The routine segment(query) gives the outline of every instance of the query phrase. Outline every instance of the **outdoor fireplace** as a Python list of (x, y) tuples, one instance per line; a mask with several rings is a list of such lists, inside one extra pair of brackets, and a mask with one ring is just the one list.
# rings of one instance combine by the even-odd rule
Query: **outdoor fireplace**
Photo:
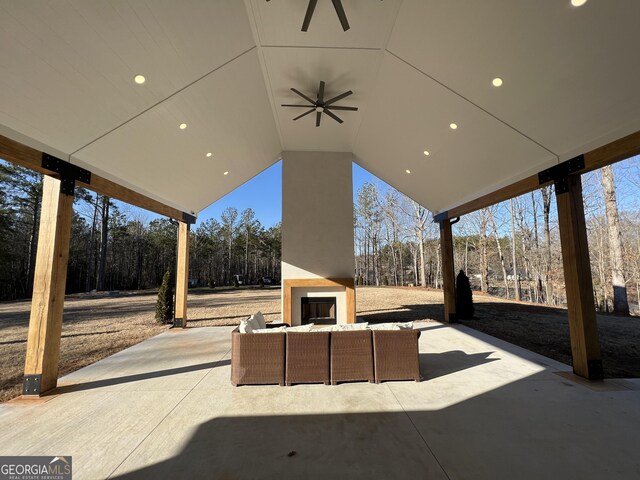
[(336, 324), (336, 296), (332, 297), (301, 297), (301, 324), (307, 324), (311, 323), (320, 324)]
[(294, 326), (311, 323), (342, 325), (355, 322), (354, 253), (352, 172), (353, 154), (343, 152), (296, 152), (284, 151), (282, 155), (282, 183), (283, 187), (282, 208), (282, 322)]

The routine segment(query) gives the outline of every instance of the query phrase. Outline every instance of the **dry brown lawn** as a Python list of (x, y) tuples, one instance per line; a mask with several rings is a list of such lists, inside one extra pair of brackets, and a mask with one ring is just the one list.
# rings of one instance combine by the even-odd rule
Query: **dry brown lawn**
[[(60, 375), (79, 369), (166, 330), (167, 326), (157, 325), (153, 320), (156, 292), (95, 294), (93, 295), (73, 295), (66, 298), (61, 348)], [(566, 363), (571, 361), (566, 314), (565, 310), (509, 301), (494, 297), (475, 294), (476, 319), (462, 322), (466, 325)], [(227, 289), (189, 291), (189, 327), (238, 324), (239, 320), (259, 310), (263, 312), (268, 320), (280, 319), (280, 288), (258, 288), (245, 290)], [(362, 287), (357, 290), (357, 315), (365, 321), (376, 323), (392, 321), (442, 320), (442, 291), (416, 288)], [(5, 401), (19, 394), (22, 380), (30, 301), (0, 303), (0, 401)], [(598, 315), (605, 372), (608, 377), (640, 377), (640, 318)]]

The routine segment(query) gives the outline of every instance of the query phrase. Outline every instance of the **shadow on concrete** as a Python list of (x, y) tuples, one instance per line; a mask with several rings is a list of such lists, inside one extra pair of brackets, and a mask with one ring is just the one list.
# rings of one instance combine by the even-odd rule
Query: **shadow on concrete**
[[(609, 394), (596, 393), (569, 382), (563, 383), (550, 378), (550, 372), (541, 372), (477, 394), (464, 394), (464, 385), (434, 384), (435, 393), (429, 394), (417, 384), (402, 385), (396, 392), (404, 398), (397, 411), (330, 414), (220, 416), (194, 426), (193, 434), (184, 442), (159, 436), (147, 439), (129, 459), (146, 465), (128, 473), (114, 474), (108, 478), (143, 479), (205, 478), (214, 480), (269, 479), (405, 480), (504, 479), (530, 480), (572, 478), (584, 480), (636, 478), (640, 467), (635, 446), (636, 426), (623, 418), (628, 414), (635, 420), (640, 418), (640, 408), (631, 399), (618, 395), (609, 411), (598, 412)], [(387, 388), (383, 385), (369, 385), (371, 390)], [(152, 465), (151, 458), (167, 458)], [(426, 404), (433, 405), (430, 409), (414, 408)], [(456, 394), (447, 393), (447, 387), (456, 389)]]
[(390, 413), (233, 417), (220, 417), (202, 424), (179, 455), (166, 461), (126, 474), (110, 477), (122, 479), (162, 479), (166, 478), (203, 479), (320, 479), (324, 480), (371, 479), (445, 479), (437, 462), (430, 456), (425, 454), (425, 445), (405, 413)]
[(202, 370), (210, 369), (223, 366), (230, 365), (230, 359), (218, 361), (163, 370), (130, 375), (112, 378), (108, 378), (92, 381), (60, 386), (51, 391), (49, 395), (56, 395), (64, 393), (81, 391), (121, 384), (175, 375)]
[(442, 321), (444, 317), (444, 308), (442, 304), (413, 304), (386, 310), (358, 311), (357, 316), (361, 317), (363, 322), (375, 323), (398, 322), (404, 322), (429, 319)]
[(468, 354), (463, 351), (457, 350), (444, 352), (436, 353), (420, 353), (419, 357), (420, 363), (420, 369), (423, 380), (430, 380), (479, 366), (485, 364), (500, 360), (500, 358), (487, 358), (495, 352), (487, 352)]

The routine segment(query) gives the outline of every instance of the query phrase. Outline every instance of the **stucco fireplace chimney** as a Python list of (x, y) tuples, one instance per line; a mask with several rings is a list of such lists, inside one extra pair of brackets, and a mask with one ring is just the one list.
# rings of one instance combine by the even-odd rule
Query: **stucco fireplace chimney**
[(354, 258), (354, 242), (352, 176), (352, 153), (312, 152), (283, 152), (282, 180), (283, 185), (282, 214), (282, 302), (283, 322), (298, 326), (301, 321), (303, 298), (336, 297), (335, 319), (338, 324), (353, 323), (355, 319)]

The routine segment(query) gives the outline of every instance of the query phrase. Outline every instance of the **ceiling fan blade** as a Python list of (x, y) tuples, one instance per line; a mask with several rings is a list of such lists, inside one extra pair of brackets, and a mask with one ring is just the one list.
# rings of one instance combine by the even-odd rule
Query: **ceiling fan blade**
[(317, 3), (317, 0), (309, 0), (309, 2), (307, 10), (304, 19), (301, 31), (305, 32), (307, 31), (312, 17)]
[(325, 83), (324, 81), (320, 81), (320, 83), (318, 93), (318, 104), (322, 105), (324, 101), (324, 97)]
[(330, 106), (328, 107), (324, 107), (327, 109), (337, 110), (352, 111), (357, 111), (358, 107), (337, 106)]
[(286, 107), (296, 107), (311, 108), (315, 108), (315, 105), (306, 105), (288, 104), (281, 104), (281, 106)]
[(342, 120), (330, 111), (326, 109), (323, 112), (335, 120), (339, 123), (343, 123), (343, 120)]
[(335, 9), (343, 29), (343, 31), (346, 31), (350, 29), (350, 26), (347, 19), (341, 0), (332, 0)]
[(295, 88), (291, 88), (292, 91), (303, 98), (315, 106), (316, 102), (307, 96), (296, 89)]
[(294, 121), (299, 119), (315, 111), (315, 107), (313, 108), (312, 108), (306, 112), (292, 119), (294, 120)]
[(321, 112), (317, 112), (316, 121), (316, 127), (319, 127), (320, 125), (321, 116)]
[(333, 98), (329, 100), (327, 100), (324, 104), (324, 106), (327, 106), (344, 98), (354, 93), (350, 90)]

